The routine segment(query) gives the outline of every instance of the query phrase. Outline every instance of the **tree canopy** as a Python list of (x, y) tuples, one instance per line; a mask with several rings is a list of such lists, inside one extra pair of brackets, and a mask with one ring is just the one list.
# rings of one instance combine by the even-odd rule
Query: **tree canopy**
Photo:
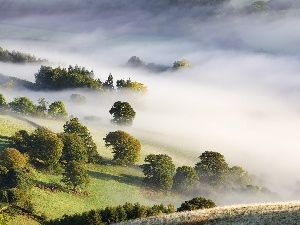
[(40, 89), (57, 90), (77, 88), (92, 89), (98, 90), (102, 90), (102, 84), (99, 79), (94, 79), (94, 75), (93, 71), (89, 71), (83, 67), (76, 66), (74, 67), (70, 65), (68, 69), (57, 67), (58, 68), (53, 68), (49, 66), (41, 66), (40, 70), (35, 75), (35, 80), (36, 84)]
[(92, 163), (96, 163), (99, 162), (100, 158), (101, 158), (98, 153), (96, 144), (95, 143), (87, 127), (80, 123), (78, 118), (76, 116), (68, 121), (63, 125), (64, 131), (66, 133), (71, 134), (75, 134), (79, 136), (83, 141), (87, 150), (88, 160), (88, 162)]
[(36, 111), (37, 106), (28, 98), (26, 97), (15, 97), (13, 101), (8, 104), (12, 111), (17, 112), (28, 115), (31, 115), (35, 113)]
[(223, 185), (229, 170), (228, 164), (227, 164), (223, 155), (217, 152), (210, 151), (206, 151), (199, 156), (200, 162), (197, 163), (195, 167), (200, 179), (200, 182), (206, 183), (210, 185), (215, 186)]
[(58, 168), (61, 155), (62, 155), (63, 143), (59, 137), (54, 133), (52, 131), (45, 127), (38, 127), (30, 136), (31, 142), (30, 147), (31, 145), (31, 148), (29, 152), (30, 157), (32, 158), (36, 158), (42, 161), (45, 167), (51, 170), (54, 170)]
[(216, 207), (216, 205), (212, 200), (201, 197), (198, 197), (194, 198), (181, 204), (181, 205), (177, 210), (178, 212), (183, 211), (189, 211), (206, 208), (211, 208)]
[(118, 101), (116, 102), (115, 102), (109, 112), (114, 118), (110, 121), (113, 123), (120, 125), (130, 125), (133, 123), (133, 119), (135, 118), (136, 113), (129, 103), (128, 102), (124, 102)]
[(16, 149), (14, 148), (6, 148), (5, 150), (0, 153), (0, 160), (1, 164), (5, 166), (7, 169), (14, 168), (24, 168), (26, 165), (28, 161), (26, 157)]
[(173, 180), (173, 189), (179, 192), (184, 192), (182, 193), (189, 192), (195, 190), (198, 186), (199, 182), (199, 178), (194, 168), (189, 166), (183, 166), (177, 168)]
[(137, 162), (138, 162), (140, 155), (141, 145), (140, 141), (124, 131), (119, 130), (117, 131), (108, 133), (104, 139), (106, 148), (107, 147), (112, 147), (114, 155), (113, 158), (118, 164), (123, 165), (131, 165)]
[(140, 167), (141, 167), (145, 177), (144, 178), (145, 183), (151, 186), (152, 187), (157, 188), (160, 190), (168, 191), (172, 188), (173, 182), (173, 178), (175, 170), (175, 165), (174, 165), (171, 157), (167, 155), (163, 154), (157, 154), (159, 155), (151, 154), (145, 157), (145, 164), (141, 165)]
[(78, 187), (84, 186), (88, 184), (90, 180), (90, 177), (86, 168), (84, 164), (80, 162), (75, 161), (72, 161), (68, 162), (65, 169), (62, 180), (66, 185), (70, 186), (74, 191)]
[(65, 107), (64, 103), (61, 101), (56, 101), (52, 103), (49, 106), (48, 113), (52, 118), (59, 119), (65, 118), (69, 115), (68, 114)]

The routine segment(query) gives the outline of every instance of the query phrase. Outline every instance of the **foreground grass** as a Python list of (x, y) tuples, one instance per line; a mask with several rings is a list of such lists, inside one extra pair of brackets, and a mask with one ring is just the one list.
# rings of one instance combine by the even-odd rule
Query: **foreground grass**
[(276, 225), (285, 225), (299, 224), (300, 218), (300, 202), (288, 202), (284, 203), (272, 203), (266, 204), (244, 205), (238, 205), (219, 207), (207, 209), (176, 213), (154, 217), (152, 217), (120, 223), (118, 225), (154, 225), (165, 224), (163, 225), (187, 224), (216, 225), (246, 225), (250, 224), (257, 225), (269, 224)]

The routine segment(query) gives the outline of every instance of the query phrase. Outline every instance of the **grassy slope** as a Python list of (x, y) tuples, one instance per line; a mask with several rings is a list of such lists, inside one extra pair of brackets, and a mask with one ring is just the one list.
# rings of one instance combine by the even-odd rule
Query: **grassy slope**
[[(37, 215), (45, 214), (49, 218), (56, 218), (60, 217), (64, 214), (72, 214), (98, 208), (102, 208), (111, 205), (113, 206), (123, 204), (127, 201), (134, 203), (139, 202), (145, 205), (152, 205), (158, 203), (162, 203), (167, 204), (172, 203), (181, 202), (178, 196), (164, 196), (153, 192), (143, 187), (142, 180), (143, 175), (138, 166), (128, 167), (124, 167), (113, 165), (88, 165), (90, 174), (92, 178), (90, 183), (84, 190), (88, 192), (89, 196), (82, 196), (71, 193), (61, 192), (55, 192), (48, 190), (43, 190), (37, 187), (33, 187), (33, 196), (32, 201), (35, 207)], [(47, 120), (35, 118), (16, 118), (6, 115), (0, 115), (0, 139), (0, 145), (3, 149), (8, 143), (10, 136), (20, 129), (24, 129), (32, 132), (38, 125), (47, 127), (55, 132), (62, 132), (64, 121), (59, 121)], [(110, 150), (105, 148), (103, 138), (107, 131), (93, 128), (90, 130), (98, 147), (100, 155), (108, 159), (112, 157)], [(36, 172), (36, 181), (45, 185), (53, 184), (58, 186), (62, 185), (60, 181), (61, 176), (47, 174), (40, 172)], [(143, 155), (150, 154), (154, 147), (149, 146), (143, 149)], [(26, 218), (16, 218), (19, 220), (27, 221)]]
[(250, 205), (238, 205), (219, 207), (210, 209), (198, 210), (187, 212), (174, 213), (169, 215), (164, 215), (156, 217), (142, 219), (130, 221), (122, 223), (117, 223), (120, 225), (157, 225), (162, 224), (166, 225), (185, 224), (193, 224), (212, 225), (216, 224), (221, 225), (246, 225), (250, 224), (257, 225), (263, 225), (267, 224), (278, 225), (285, 225), (299, 224), (300, 218), (300, 202), (289, 202), (287, 203), (278, 203)]

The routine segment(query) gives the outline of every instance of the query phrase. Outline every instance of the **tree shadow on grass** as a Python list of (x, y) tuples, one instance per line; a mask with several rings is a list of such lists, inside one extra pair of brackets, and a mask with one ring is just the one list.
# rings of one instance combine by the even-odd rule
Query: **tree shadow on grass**
[(94, 178), (103, 180), (107, 181), (112, 180), (122, 183), (139, 187), (143, 187), (143, 178), (141, 177), (125, 174), (120, 174), (119, 176), (100, 172), (93, 171), (89, 171), (89, 175)]
[(4, 151), (3, 150), (11, 145), (11, 137), (5, 136), (0, 135), (0, 151)]

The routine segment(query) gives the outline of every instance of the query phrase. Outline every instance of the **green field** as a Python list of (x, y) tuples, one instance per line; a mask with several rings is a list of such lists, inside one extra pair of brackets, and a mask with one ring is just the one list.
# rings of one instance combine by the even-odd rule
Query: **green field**
[[(168, 204), (175, 204), (184, 201), (179, 196), (171, 195), (165, 195), (146, 188), (142, 183), (143, 174), (138, 166), (134, 166), (124, 167), (113, 164), (110, 160), (112, 156), (110, 149), (105, 148), (103, 138), (108, 131), (94, 128), (93, 126), (90, 130), (98, 147), (99, 154), (106, 159), (104, 163), (100, 165), (88, 165), (89, 173), (91, 177), (91, 181), (86, 188), (82, 189), (82, 193), (69, 193), (60, 181), (62, 175), (55, 175), (39, 171), (36, 171), (35, 177), (36, 185), (32, 190), (32, 201), (36, 215), (45, 215), (49, 219), (57, 218), (67, 214), (72, 214), (95, 209), (103, 208), (107, 206), (114, 206), (121, 205), (127, 202), (133, 203), (138, 202), (144, 205), (151, 205), (159, 203)], [(1, 150), (8, 146), (10, 137), (17, 131), (21, 129), (32, 131), (38, 126), (45, 126), (55, 132), (59, 132), (63, 131), (63, 125), (65, 122), (26, 117), (15, 118), (8, 115), (0, 115), (1, 126), (0, 133), (1, 136), (0, 141)], [(171, 151), (170, 148), (159, 147), (157, 143), (146, 143), (144, 147), (142, 142), (142, 155), (140, 163), (142, 163), (144, 156), (151, 153), (163, 153), (167, 154)], [(37, 224), (33, 220), (24, 216), (19, 216), (14, 219), (13, 224)], [(52, 191), (50, 187), (55, 187)], [(181, 155), (178, 159), (182, 158)]]

